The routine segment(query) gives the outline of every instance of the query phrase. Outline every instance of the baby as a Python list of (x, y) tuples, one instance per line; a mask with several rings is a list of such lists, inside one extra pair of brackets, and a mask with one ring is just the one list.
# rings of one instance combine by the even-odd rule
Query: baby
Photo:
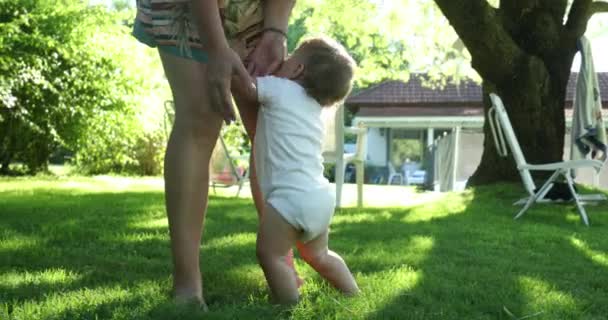
[(295, 273), (285, 262), (285, 256), (298, 240), (301, 244), (299, 250), (302, 258), (324, 278), (346, 295), (355, 295), (359, 289), (350, 271), (341, 257), (328, 249), (328, 228), (334, 212), (335, 202), (333, 191), (323, 174), (322, 153), (323, 125), (321, 115), (322, 109), (331, 106), (345, 98), (351, 89), (355, 63), (343, 47), (335, 41), (325, 38), (313, 38), (302, 43), (284, 62), (274, 76), (256, 78), (257, 95), (253, 89), (249, 94), (250, 99), (256, 99), (260, 104), (254, 147), (255, 167), (265, 202), (265, 211), (260, 223), (257, 241), (257, 256), (270, 288), (274, 301), (283, 304), (296, 303), (299, 298)]

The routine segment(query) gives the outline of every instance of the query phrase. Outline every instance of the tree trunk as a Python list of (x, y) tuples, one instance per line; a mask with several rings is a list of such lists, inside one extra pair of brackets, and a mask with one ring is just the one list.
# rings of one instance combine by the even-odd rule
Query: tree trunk
[[(504, 104), (527, 163), (536, 164), (562, 161), (563, 155), (565, 128), (565, 94), (572, 61), (577, 50), (576, 42), (584, 33), (589, 19), (595, 12), (608, 11), (608, 2), (595, 0), (574, 0), (565, 22), (568, 0), (500, 1), (500, 8), (494, 8), (485, 0), (435, 0), (435, 1), (471, 54), (473, 67), (483, 79), (484, 107), (486, 114), (490, 106), (488, 94), (493, 92), (500, 96)], [(470, 186), (506, 181), (521, 181), (512, 154), (505, 158), (499, 157), (487, 118), (484, 127), (484, 149), (480, 165), (469, 181)]]
[(12, 134), (11, 136), (13, 120), (10, 116), (9, 118), (6, 112), (1, 115), (4, 119), (4, 123), (0, 122), (0, 175), (8, 175), (10, 172), (9, 167), (12, 160), (13, 153), (12, 142)]
[[(510, 148), (508, 157), (502, 157), (498, 155), (493, 136), (490, 129), (487, 117), (487, 112), (491, 106), (488, 94), (493, 92), (499, 95), (503, 101), (524, 156), (528, 163), (545, 163), (558, 161), (562, 159), (564, 144), (565, 124), (564, 103), (567, 82), (558, 77), (552, 78), (541, 63), (539, 61), (530, 63), (522, 70), (513, 75), (513, 81), (498, 87), (486, 81), (483, 85), (484, 107), (486, 118), (484, 128), (484, 149), (480, 165), (469, 181), (469, 185), (479, 185), (493, 183), (501, 181), (521, 181)], [(533, 178), (539, 178), (534, 172)]]

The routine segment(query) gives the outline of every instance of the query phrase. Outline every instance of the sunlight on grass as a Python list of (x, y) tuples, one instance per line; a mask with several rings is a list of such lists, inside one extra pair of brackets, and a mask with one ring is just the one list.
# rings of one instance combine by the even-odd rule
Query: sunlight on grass
[(375, 243), (362, 248), (356, 245), (351, 254), (346, 261), (353, 266), (355, 266), (353, 270), (357, 270), (365, 272), (383, 272), (388, 269), (397, 267), (419, 265), (427, 258), (436, 243), (433, 238), (429, 236), (416, 236), (406, 237), (396, 237), (390, 240)]
[(164, 180), (160, 177), (139, 178), (135, 179), (130, 177), (110, 176), (95, 176), (94, 180), (103, 182), (109, 186), (111, 186), (113, 190), (117, 192), (124, 191), (130, 191), (136, 189), (140, 191), (147, 190), (157, 190), (162, 191), (164, 187)]
[(93, 289), (84, 289), (60, 293), (49, 294), (42, 302), (36, 301), (26, 301), (17, 309), (12, 314), (15, 319), (30, 319), (34, 318), (43, 319), (52, 315), (64, 315), (63, 318), (78, 318), (80, 312), (96, 307), (113, 302), (124, 301), (131, 297), (129, 291), (117, 286), (112, 287), (105, 287)]
[[(302, 303), (286, 313), (268, 303), (268, 290), (255, 256), (257, 219), (250, 199), (234, 199), (231, 191), (224, 197), (211, 197), (205, 237), (201, 242), (201, 266), (211, 313), (201, 315), (200, 308), (184, 309), (171, 302), (171, 257), (161, 178), (105, 177), (30, 178), (0, 179), (0, 203), (0, 320), (9, 319), (237, 319), (509, 319), (506, 309), (518, 319), (542, 312), (533, 319), (604, 319), (608, 309), (605, 287), (608, 253), (605, 249), (606, 234), (601, 232), (577, 233), (563, 218), (580, 220), (573, 206), (538, 206), (524, 223), (512, 223), (512, 202), (520, 193), (520, 185), (502, 185), (479, 188), (459, 193), (418, 192), (410, 186), (365, 186), (365, 208), (337, 210), (331, 229), (330, 247), (343, 257), (359, 283), (363, 294), (354, 298), (345, 298), (296, 255), (297, 270), (306, 281), (302, 289)], [(608, 225), (605, 206), (588, 207), (596, 227)], [(355, 204), (355, 185), (346, 185), (347, 205)], [(539, 215), (560, 223), (539, 223)]]
[(608, 254), (595, 250), (591, 249), (587, 244), (587, 243), (573, 236), (570, 237), (570, 241), (574, 247), (580, 251), (586, 256), (593, 261), (603, 266), (608, 267)]
[(37, 286), (44, 285), (55, 285), (59, 284), (66, 285), (73, 283), (81, 279), (83, 277), (76, 273), (63, 269), (47, 269), (47, 270), (36, 272), (20, 272), (12, 271), (0, 274), (0, 278), (2, 279), (2, 286), (5, 286), (9, 288), (16, 288), (22, 286), (33, 285)]
[(362, 293), (361, 298), (369, 303), (368, 312), (374, 312), (383, 308), (401, 295), (406, 295), (410, 292), (421, 282), (423, 275), (421, 270), (415, 270), (410, 266), (404, 265), (399, 267), (394, 268), (366, 277), (356, 276), (359, 281)]
[[(150, 281), (144, 281), (131, 288), (125, 288), (118, 285), (110, 287), (100, 287), (92, 289), (87, 288), (66, 292), (59, 292), (47, 295), (43, 301), (27, 301), (12, 308), (12, 319), (48, 319), (52, 318), (69, 319), (106, 319), (110, 315), (120, 315), (125, 319), (129, 319), (136, 315), (142, 315), (149, 312), (160, 303), (166, 301), (166, 292), (162, 283)], [(128, 306), (139, 300), (138, 307)], [(6, 304), (0, 304), (0, 308), (6, 309)]]
[(131, 226), (136, 228), (149, 229), (167, 229), (168, 227), (168, 219), (166, 217), (141, 221), (132, 222)]
[(22, 178), (4, 179), (0, 180), (0, 192), (10, 192), (22, 195), (34, 194), (38, 190), (51, 190), (54, 192), (62, 190), (71, 190), (74, 194), (93, 193), (116, 193), (128, 191), (129, 192), (163, 192), (164, 184), (162, 177), (147, 177), (143, 178), (139, 177), (101, 176), (95, 176), (93, 177), (49, 177), (36, 179), (34, 178)]
[[(369, 207), (408, 207), (417, 206), (442, 200), (447, 194), (435, 192), (419, 192), (415, 187), (409, 186), (387, 185), (364, 185), (363, 198), (364, 206)], [(352, 207), (356, 206), (357, 200), (356, 184), (345, 184), (343, 188), (343, 207)]]
[(5, 230), (0, 236), (0, 250), (21, 250), (27, 248), (31, 248), (39, 245), (39, 239), (35, 238), (12, 233)]
[[(419, 192), (415, 187), (411, 186), (389, 185), (364, 185), (363, 190), (363, 201), (365, 207), (373, 207), (377, 208), (386, 207), (406, 207), (422, 205), (432, 202), (439, 201), (449, 194), (459, 195), (460, 193)], [(356, 207), (357, 203), (357, 190), (355, 184), (343, 184), (342, 207)], [(215, 194), (210, 187), (210, 195), (215, 195), (225, 197), (235, 197), (238, 187), (236, 186), (225, 188), (217, 188)], [(241, 192), (239, 198), (251, 198), (249, 185), (246, 185)], [(332, 183), (331, 189), (335, 191), (335, 184)]]
[(260, 267), (257, 263), (240, 263), (231, 265), (229, 269), (221, 274), (221, 281), (224, 285), (228, 279), (232, 279), (232, 283), (233, 282), (238, 285), (243, 286), (247, 284), (252, 284), (258, 289), (262, 288), (265, 289), (267, 285), (264, 277), (263, 272)]
[(545, 312), (558, 313), (562, 310), (565, 314), (570, 310), (576, 310), (580, 307), (574, 297), (570, 294), (559, 290), (553, 285), (545, 281), (535, 278), (527, 276), (520, 276), (518, 280), (521, 292), (524, 302), (522, 309), (523, 314), (522, 315), (540, 312)]
[(414, 208), (409, 215), (406, 216), (401, 220), (408, 223), (427, 222), (436, 219), (444, 218), (450, 216), (463, 213), (472, 200), (473, 197), (471, 192), (467, 192), (463, 193), (450, 193), (446, 194), (436, 193), (429, 193), (434, 196), (430, 199), (425, 201), (424, 204)]
[[(422, 271), (416, 270), (409, 266), (402, 265), (369, 275), (360, 273), (354, 274), (362, 293), (353, 298), (345, 297), (315, 275), (311, 277), (305, 275), (305, 283), (301, 290), (302, 300), (293, 311), (294, 319), (385, 319), (382, 315), (382, 310), (404, 296), (413, 295), (413, 291), (419, 286), (423, 277)], [(325, 310), (334, 310), (335, 316), (321, 317)], [(402, 319), (410, 319), (403, 314)], [(386, 319), (395, 319), (393, 316)], [(279, 317), (283, 319), (288, 317)]]
[(409, 246), (414, 250), (423, 253), (427, 253), (433, 248), (434, 244), (434, 240), (432, 237), (428, 236), (412, 236), (410, 240)]
[[(412, 223), (427, 222), (435, 219), (439, 219), (463, 213), (474, 197), (471, 192), (461, 193), (432, 193), (420, 193), (408, 201), (406, 205), (401, 205), (397, 211), (391, 208), (372, 214), (368, 213), (355, 213), (346, 215), (336, 214), (332, 220), (332, 224), (353, 223), (369, 223), (392, 220), (395, 215), (399, 214), (404, 210), (411, 208), (411, 211), (400, 220), (406, 223)], [(390, 204), (387, 201), (386, 205)]]
[(146, 242), (152, 240), (156, 240), (168, 242), (169, 240), (168, 231), (164, 231), (152, 232), (146, 232), (124, 233), (114, 234), (105, 237), (101, 237), (100, 240), (111, 241), (122, 243), (139, 243)]
[(221, 249), (226, 249), (231, 247), (240, 246), (250, 246), (252, 249), (255, 248), (256, 234), (252, 232), (246, 233), (237, 233), (229, 235), (222, 237), (211, 239), (204, 244), (205, 248), (214, 250)]
[(392, 218), (393, 214), (390, 210), (385, 210), (380, 212), (372, 214), (368, 213), (352, 214), (345, 215), (345, 214), (335, 214), (332, 220), (332, 225), (344, 224), (357, 223), (368, 223), (375, 222), (384, 221), (388, 220)]

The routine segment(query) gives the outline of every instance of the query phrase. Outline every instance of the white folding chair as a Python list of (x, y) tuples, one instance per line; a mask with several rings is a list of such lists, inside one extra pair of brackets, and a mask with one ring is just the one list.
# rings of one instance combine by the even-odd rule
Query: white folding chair
[(401, 172), (397, 172), (393, 165), (391, 161), (388, 161), (388, 167), (389, 173), (387, 183), (387, 185), (391, 185), (392, 184), (394, 179), (397, 178), (399, 178), (399, 183), (400, 185), (404, 184), (404, 176)]
[(215, 145), (210, 162), (210, 175), (209, 179), (214, 195), (216, 192), (216, 187), (225, 187), (238, 186), (238, 188), (235, 197), (239, 197), (241, 191), (245, 183), (249, 182), (249, 168), (243, 170), (237, 166), (237, 160), (249, 160), (248, 154), (238, 158), (231, 156), (224, 140), (220, 134), (219, 139), (219, 144)]
[[(553, 185), (557, 178), (561, 176), (565, 178), (579, 213), (584, 224), (588, 226), (589, 222), (587, 215), (582, 203), (583, 197), (577, 194), (575, 189), (571, 171), (574, 169), (585, 168), (593, 168), (598, 175), (603, 166), (608, 160), (605, 156), (604, 162), (596, 160), (575, 160), (558, 162), (543, 164), (528, 164), (526, 161), (512, 127), (507, 113), (500, 97), (491, 92), (490, 97), (492, 106), (488, 112), (488, 118), (495, 142), (499, 155), (505, 157), (509, 154), (505, 142), (505, 137), (516, 163), (517, 167), (529, 196), (523, 208), (515, 215), (514, 219), (521, 217), (531, 206), (534, 203), (551, 201), (545, 197)], [(545, 182), (540, 189), (537, 190), (531, 175), (530, 171), (553, 171), (551, 175)], [(604, 197), (598, 201), (607, 199)]]
[[(216, 187), (230, 187), (238, 184), (238, 188), (235, 197), (239, 196), (245, 183), (249, 182), (249, 167), (245, 170), (241, 170), (237, 167), (236, 160), (249, 160), (249, 156), (245, 155), (237, 159), (231, 156), (221, 133), (218, 138), (219, 141), (212, 152), (209, 169), (210, 173), (209, 184), (210, 182), (214, 195), (216, 192)], [(166, 136), (168, 137), (175, 119), (175, 108), (173, 100), (167, 100), (164, 104), (165, 112), (164, 127)]]
[[(357, 196), (357, 206), (362, 208), (363, 200), (364, 168), (367, 140), (367, 130), (364, 126), (344, 128), (344, 106), (336, 106), (324, 109), (323, 113), (325, 129), (325, 134), (323, 144), (323, 157), (325, 163), (335, 163), (335, 169), (336, 201), (336, 206), (340, 207), (342, 203), (342, 189), (344, 181), (345, 170), (348, 163), (354, 163), (356, 170)], [(344, 133), (357, 134), (355, 153), (344, 153)]]

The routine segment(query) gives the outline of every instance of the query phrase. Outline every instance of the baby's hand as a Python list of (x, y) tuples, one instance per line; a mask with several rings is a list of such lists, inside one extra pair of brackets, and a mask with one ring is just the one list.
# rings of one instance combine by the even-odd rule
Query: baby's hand
[(256, 79), (249, 77), (233, 76), (232, 78), (233, 88), (234, 92), (240, 97), (248, 102), (253, 103), (258, 103), (257, 92)]

